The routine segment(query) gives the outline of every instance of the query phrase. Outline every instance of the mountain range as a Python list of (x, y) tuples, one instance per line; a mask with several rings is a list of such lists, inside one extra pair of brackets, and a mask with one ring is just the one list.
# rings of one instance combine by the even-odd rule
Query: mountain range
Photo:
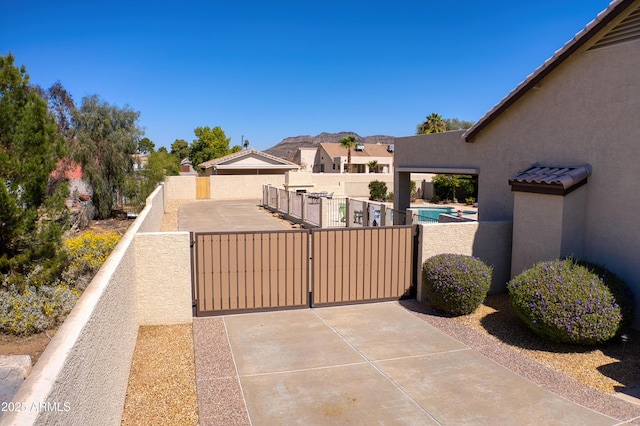
[(272, 147), (265, 150), (263, 152), (291, 161), (299, 147), (314, 147), (322, 143), (339, 143), (340, 140), (348, 136), (354, 136), (357, 142), (364, 143), (394, 144), (394, 137), (381, 135), (369, 136), (362, 137), (353, 132), (326, 133), (324, 132), (315, 136), (305, 135), (285, 138), (280, 142)]

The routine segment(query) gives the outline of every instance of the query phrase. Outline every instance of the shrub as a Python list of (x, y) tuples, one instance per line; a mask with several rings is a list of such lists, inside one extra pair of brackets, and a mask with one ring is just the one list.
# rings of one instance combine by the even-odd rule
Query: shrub
[(480, 259), (470, 256), (451, 254), (441, 254), (426, 260), (423, 265), (423, 283), (428, 300), (435, 309), (448, 314), (457, 315), (464, 315), (473, 312), (484, 300), (490, 288), (492, 269), (483, 263)]
[(71, 281), (79, 276), (95, 274), (106, 260), (121, 238), (117, 233), (97, 234), (93, 231), (89, 231), (78, 237), (70, 238), (65, 241), (65, 247), (68, 253), (69, 265), (63, 276), (67, 281)]
[(369, 200), (383, 200), (387, 198), (387, 188), (386, 183), (376, 180), (370, 182), (368, 186), (370, 193)]
[(622, 330), (623, 326), (631, 323), (632, 319), (629, 312), (633, 312), (633, 298), (629, 299), (623, 310), (615, 298), (631, 292), (620, 279), (603, 268), (570, 259), (539, 262), (532, 268), (523, 272), (507, 284), (512, 305), (515, 311), (528, 327), (542, 337), (557, 342), (592, 345), (609, 340)]
[(44, 331), (61, 323), (72, 309), (81, 293), (63, 284), (57, 283), (53, 285), (43, 285), (36, 287), (27, 285), (22, 292), (14, 286), (9, 286), (8, 291), (0, 291), (0, 330), (13, 334), (25, 336)]
[(465, 204), (468, 205), (473, 205), (475, 202), (475, 198), (473, 197), (469, 197), (465, 199)]

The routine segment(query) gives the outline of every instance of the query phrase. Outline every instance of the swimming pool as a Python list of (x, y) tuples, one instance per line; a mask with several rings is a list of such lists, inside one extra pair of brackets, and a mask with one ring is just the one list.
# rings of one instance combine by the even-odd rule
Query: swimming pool
[[(417, 211), (418, 215), (418, 223), (437, 223), (441, 214), (448, 214), (455, 215), (458, 208), (454, 207), (412, 207), (412, 209)], [(463, 211), (463, 215), (477, 214), (476, 212), (471, 210)]]

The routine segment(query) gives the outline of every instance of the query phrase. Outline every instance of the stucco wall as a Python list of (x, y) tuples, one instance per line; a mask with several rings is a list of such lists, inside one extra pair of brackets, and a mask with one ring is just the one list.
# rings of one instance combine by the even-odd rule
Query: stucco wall
[(285, 174), (279, 174), (277, 175), (236, 175), (232, 176), (216, 175), (210, 176), (210, 198), (213, 200), (232, 200), (255, 199), (262, 199), (263, 192), (263, 185), (271, 184), (271, 185), (282, 188), (285, 180)]
[(140, 233), (135, 235), (135, 248), (138, 318), (138, 325), (180, 324), (192, 322), (192, 312), (190, 246), (189, 232), (181, 232), (161, 233)]
[[(25, 411), (5, 412), (1, 419), (2, 425), (63, 424), (119, 425), (125, 397), (132, 358), (139, 324), (173, 324), (191, 322), (191, 301), (189, 243), (189, 233), (144, 233), (140, 231), (159, 229), (164, 209), (164, 193), (161, 185), (147, 200), (147, 205), (129, 229), (85, 291), (67, 319), (53, 338), (12, 401), (23, 404)], [(37, 410), (42, 404), (48, 404), (49, 410)]]
[[(637, 114), (640, 109), (640, 40), (590, 51), (579, 50), (509, 108), (477, 135), (473, 143), (464, 142), (461, 131), (399, 138), (395, 142), (396, 170), (403, 166), (428, 167), (471, 167), (479, 169), (479, 221), (513, 220), (514, 198), (507, 180), (534, 163), (555, 166), (591, 164), (593, 171), (585, 188), (583, 255), (589, 260), (603, 264), (621, 277), (640, 295), (640, 223), (636, 214), (640, 209), (636, 178), (640, 146), (638, 142)], [(496, 93), (496, 101), (506, 94)]]
[(157, 187), (154, 191), (146, 200), (145, 207), (139, 215), (138, 221), (139, 223), (138, 232), (152, 232), (160, 230), (165, 210), (165, 198), (166, 184), (163, 183)]
[[(491, 294), (505, 291), (510, 272), (510, 259), (512, 235), (512, 222), (467, 222), (465, 223), (433, 224), (418, 225), (420, 229), (419, 246), (419, 265), (423, 264), (425, 260), (438, 254), (449, 253), (476, 256), (488, 265), (493, 267)], [(422, 278), (420, 273), (418, 283), (418, 300), (423, 300), (422, 283)]]
[(166, 200), (179, 200), (183, 199), (196, 200), (196, 176), (170, 176), (166, 178), (164, 183), (165, 187), (165, 196)]
[[(94, 279), (85, 291), (67, 319), (58, 331), (12, 401), (25, 404), (26, 411), (4, 413), (1, 424), (29, 425), (34, 424), (63, 424), (120, 425), (120, 417), (124, 403), (130, 368), (138, 331), (135, 283), (135, 261), (133, 241), (135, 229), (130, 229), (123, 237)], [(59, 403), (62, 407), (68, 403), (69, 411), (39, 411), (31, 408), (37, 407), (42, 403)]]

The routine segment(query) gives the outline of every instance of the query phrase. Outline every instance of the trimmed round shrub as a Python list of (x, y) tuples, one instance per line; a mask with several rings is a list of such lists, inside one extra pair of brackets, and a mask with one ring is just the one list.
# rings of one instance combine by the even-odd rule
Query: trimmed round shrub
[(428, 301), (436, 310), (453, 315), (465, 315), (474, 311), (484, 300), (490, 288), (492, 269), (477, 258), (470, 256), (451, 254), (441, 254), (427, 259), (423, 265), (423, 283)]
[(634, 301), (631, 292), (622, 280), (602, 267), (569, 259), (539, 262), (532, 268), (523, 272), (507, 284), (512, 305), (517, 314), (529, 328), (542, 337), (555, 342), (589, 345), (593, 345), (609, 340), (632, 322)]

